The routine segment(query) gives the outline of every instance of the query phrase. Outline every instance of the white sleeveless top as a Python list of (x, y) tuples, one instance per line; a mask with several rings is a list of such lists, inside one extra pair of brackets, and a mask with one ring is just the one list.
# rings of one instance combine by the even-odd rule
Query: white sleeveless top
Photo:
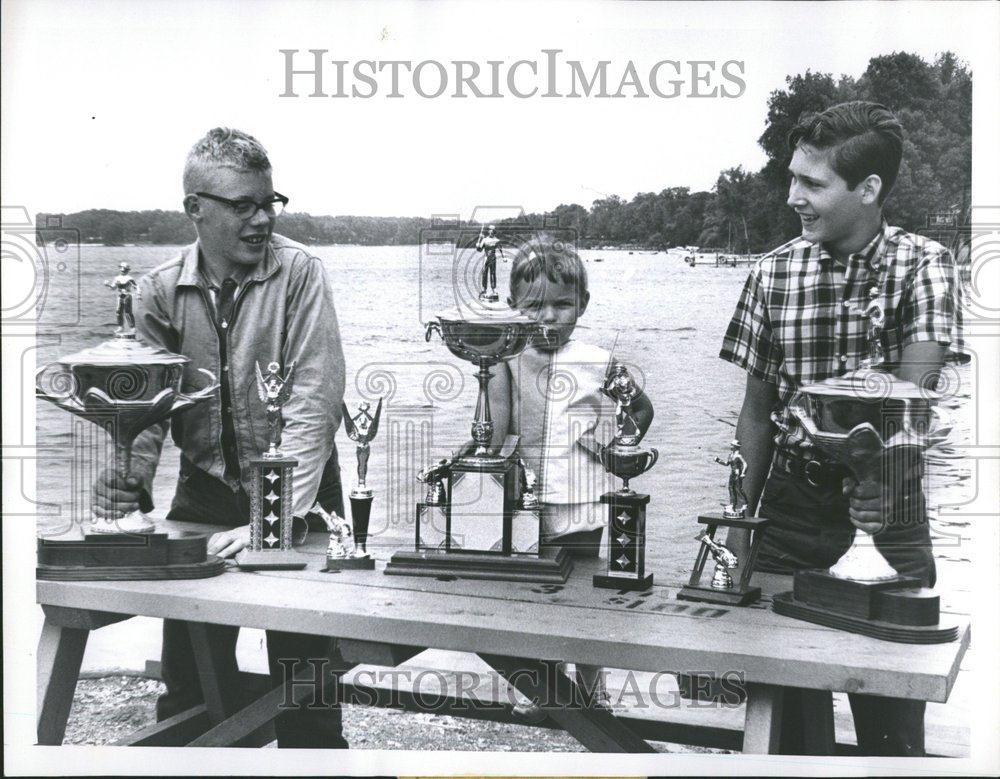
[[(600, 444), (610, 444), (615, 432), (614, 403), (600, 392), (611, 363), (611, 353), (600, 347), (571, 340), (555, 353), (542, 352), (530, 345), (521, 355), (507, 362), (512, 375), (511, 400), (511, 431), (518, 434), (520, 455), (537, 476), (536, 495), (543, 504), (599, 504), (600, 495), (615, 488), (614, 477), (606, 473), (599, 460), (579, 443), (580, 436), (590, 431)], [(603, 524), (602, 512), (594, 511), (595, 519), (586, 523), (590, 527)]]

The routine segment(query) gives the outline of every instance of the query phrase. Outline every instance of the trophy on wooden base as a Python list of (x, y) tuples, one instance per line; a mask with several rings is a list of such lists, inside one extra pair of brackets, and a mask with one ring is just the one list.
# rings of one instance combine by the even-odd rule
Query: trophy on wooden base
[(630, 480), (653, 468), (658, 458), (658, 449), (639, 447), (640, 436), (638, 426), (631, 413), (631, 404), (642, 392), (624, 366), (616, 365), (602, 390), (616, 402), (617, 431), (612, 443), (601, 448), (601, 461), (606, 471), (623, 479), (623, 488), (603, 494), (599, 500), (608, 507), (607, 533), (605, 542), (606, 558), (606, 572), (593, 577), (593, 586), (602, 588), (641, 591), (653, 586), (653, 574), (645, 572), (646, 520), (646, 508), (650, 499), (648, 494), (635, 493), (629, 486)]
[[(211, 398), (218, 386), (213, 373), (199, 368), (207, 386), (188, 395), (180, 391), (189, 358), (141, 343), (134, 328), (133, 299), (137, 287), (123, 262), (120, 276), (107, 284), (118, 292), (118, 327), (112, 339), (59, 360), (40, 369), (36, 376), (36, 397), (47, 400), (62, 409), (100, 426), (110, 434), (114, 443), (115, 472), (131, 478), (133, 443), (143, 431)], [(120, 517), (98, 516), (92, 506), (85, 516), (73, 516), (68, 526), (55, 536), (38, 538), (38, 579), (133, 579), (198, 578), (222, 573), (224, 561), (207, 554), (207, 534), (156, 532), (155, 523), (140, 510)]]
[(259, 362), (256, 367), (259, 400), (266, 406), (268, 426), (268, 449), (263, 455), (250, 461), (253, 470), (251, 494), (250, 547), (237, 554), (235, 560), (240, 568), (246, 570), (266, 570), (299, 569), (306, 567), (306, 559), (292, 549), (293, 512), (293, 471), (298, 462), (295, 458), (285, 456), (280, 450), (281, 408), (290, 398), (293, 385), (295, 364), (290, 365), (285, 376), (281, 376), (279, 363), (273, 361), (268, 364), (266, 373), (261, 372)]
[(346, 430), (349, 438), (356, 443), (357, 469), (357, 484), (349, 494), (352, 521), (349, 526), (334, 519), (332, 525), (327, 523), (331, 533), (327, 554), (326, 571), (350, 569), (372, 570), (375, 566), (374, 560), (367, 552), (366, 548), (371, 511), (374, 497), (373, 492), (366, 484), (367, 468), (371, 443), (377, 434), (383, 399), (379, 398), (374, 416), (370, 412), (370, 404), (366, 402), (361, 403), (356, 416), (350, 417), (345, 403), (341, 406)]
[[(920, 467), (923, 450), (943, 439), (948, 429), (934, 405), (940, 396), (881, 370), (881, 330), (883, 318), (874, 287), (866, 314), (869, 318), (869, 356), (857, 370), (801, 388), (789, 406), (810, 441), (830, 459), (846, 468), (859, 484), (875, 488), (867, 491), (882, 493), (895, 479), (906, 478), (908, 471)], [(905, 643), (939, 643), (955, 639), (958, 627), (940, 625), (939, 596), (915, 578), (898, 574), (875, 547), (873, 538), (856, 531), (850, 548), (831, 569), (795, 572), (793, 591), (774, 596), (773, 609), (779, 613), (857, 633)]]
[(504, 306), (488, 305), (469, 318), (459, 312), (440, 315), (428, 324), (424, 337), (439, 333), (451, 353), (478, 366), (479, 393), (471, 441), (457, 456), (422, 471), (418, 478), (428, 484), (427, 499), (417, 504), (415, 551), (397, 551), (386, 566), (386, 574), (441, 576), (533, 582), (565, 582), (573, 563), (565, 549), (532, 551), (537, 541), (530, 528), (533, 509), (526, 509), (521, 501), (522, 471), (516, 452), (518, 436), (507, 435), (498, 452), (489, 451), (494, 431), (487, 390), (492, 366), (521, 352), (540, 328), (532, 319)]
[[(729, 502), (720, 514), (699, 515), (698, 522), (706, 527), (696, 538), (699, 546), (689, 583), (678, 592), (677, 599), (684, 600), (715, 603), (738, 606), (751, 604), (760, 599), (760, 587), (750, 587), (750, 581), (764, 530), (769, 523), (768, 519), (757, 517), (746, 517), (747, 502), (742, 483), (746, 473), (746, 462), (740, 453), (739, 441), (733, 440), (728, 460), (722, 460), (717, 457), (715, 461), (730, 468), (728, 484)], [(719, 527), (736, 528), (750, 531), (751, 539), (746, 559), (742, 560), (730, 549), (714, 539)], [(702, 583), (703, 571), (710, 555), (716, 563), (711, 582), (706, 585)], [(737, 578), (733, 577), (733, 571), (738, 571)]]

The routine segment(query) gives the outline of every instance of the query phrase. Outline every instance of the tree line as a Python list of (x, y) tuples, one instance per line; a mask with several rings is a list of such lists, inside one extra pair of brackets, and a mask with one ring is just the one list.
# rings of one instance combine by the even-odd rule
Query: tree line
[[(925, 226), (928, 213), (967, 212), (971, 194), (971, 71), (952, 52), (941, 53), (930, 63), (915, 54), (903, 52), (872, 58), (860, 78), (812, 72), (786, 77), (786, 86), (770, 94), (764, 132), (758, 140), (768, 161), (755, 173), (739, 166), (722, 171), (711, 191), (692, 191), (687, 187), (668, 187), (659, 192), (638, 193), (629, 201), (614, 195), (594, 201), (589, 208), (579, 204), (561, 204), (548, 213), (527, 215), (530, 223), (556, 222), (560, 227), (574, 229), (582, 246), (606, 244), (661, 249), (681, 245), (713, 246), (740, 253), (761, 252), (796, 236), (800, 225), (786, 202), (788, 183), (787, 166), (792, 156), (785, 139), (801, 114), (849, 100), (870, 100), (887, 106), (896, 114), (905, 130), (902, 170), (884, 209), (890, 223), (912, 231)], [(37, 214), (36, 226), (45, 226), (53, 216), (61, 217), (63, 226), (78, 229), (84, 242), (118, 245), (129, 243), (182, 244), (195, 240), (194, 228), (182, 212), (158, 210), (131, 212), (94, 209), (71, 214)], [(416, 217), (318, 216), (288, 212), (280, 218), (280, 233), (305, 244), (418, 245), (429, 220)]]

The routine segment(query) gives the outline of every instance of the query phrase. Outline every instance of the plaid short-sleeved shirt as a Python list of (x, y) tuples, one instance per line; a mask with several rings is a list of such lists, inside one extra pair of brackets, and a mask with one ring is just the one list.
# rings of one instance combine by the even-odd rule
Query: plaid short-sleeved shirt
[(823, 247), (798, 238), (765, 255), (751, 271), (725, 336), (720, 357), (741, 367), (756, 378), (777, 385), (779, 405), (771, 417), (780, 429), (774, 441), (781, 447), (790, 447), (804, 441), (804, 434), (788, 412), (788, 404), (799, 387), (855, 370), (868, 353), (866, 308), (869, 304), (869, 290), (875, 287), (886, 318), (882, 338), (886, 367), (891, 370), (898, 364), (904, 347), (912, 342), (937, 341), (960, 353), (962, 347), (961, 288), (951, 254), (939, 243), (882, 223), (881, 229), (865, 248), (849, 257), (846, 267), (839, 266)]

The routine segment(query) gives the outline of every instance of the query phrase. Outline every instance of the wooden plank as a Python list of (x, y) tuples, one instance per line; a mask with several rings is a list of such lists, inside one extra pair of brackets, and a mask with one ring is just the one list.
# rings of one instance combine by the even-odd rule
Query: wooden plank
[[(765, 602), (749, 609), (676, 602), (674, 588), (655, 584), (650, 595), (639, 595), (595, 590), (588, 580), (596, 564), (580, 559), (566, 586), (460, 581), (454, 582), (382, 576), (380, 572), (344, 572), (334, 578), (318, 571), (323, 557), (317, 555), (314, 570), (252, 574), (229, 572), (213, 579), (171, 582), (121, 582), (37, 583), (40, 602), (81, 608), (99, 601), (106, 610), (182, 619), (196, 612), (204, 621), (369, 640), (374, 634), (400, 644), (568, 661), (640, 670), (689, 672), (710, 668), (740, 671), (747, 681), (810, 688), (899, 696), (942, 702), (947, 699), (968, 639), (968, 621), (961, 618), (960, 641), (936, 646), (894, 645), (891, 653), (880, 640), (855, 636), (772, 613)], [(760, 581), (772, 591), (790, 586), (787, 577)], [(248, 586), (247, 575), (276, 580), (273, 586)]]
[[(218, 747), (245, 746), (244, 739), (254, 732), (271, 723), (282, 711), (281, 706), (286, 699), (286, 685), (282, 684), (274, 688), (230, 716), (190, 742), (188, 746), (203, 747)], [(291, 684), (291, 701), (293, 706), (297, 706), (304, 701), (313, 697), (315, 692), (313, 671), (315, 667), (311, 666), (294, 675)], [(335, 673), (325, 665), (320, 690), (334, 684)]]
[(338, 651), (345, 661), (355, 664), (366, 663), (392, 667), (405, 662), (425, 650), (425, 647), (421, 647), (370, 641), (360, 641), (352, 639), (340, 639), (337, 643)]
[(480, 657), (499, 672), (525, 696), (539, 699), (546, 714), (589, 750), (604, 753), (656, 753), (655, 749), (621, 722), (608, 710), (602, 707), (575, 706), (571, 703), (576, 697), (577, 686), (552, 664), (528, 659), (480, 653)]
[(89, 632), (86, 628), (66, 627), (54, 624), (46, 618), (39, 641), (37, 656), (37, 690), (38, 698), (37, 737), (39, 745), (61, 745), (63, 740)]
[(203, 695), (209, 719), (215, 725), (225, 720), (239, 708), (239, 681), (235, 655), (235, 642), (231, 644), (219, 640), (220, 629), (216, 626), (200, 622), (188, 622), (187, 624), (197, 665)]
[(118, 614), (87, 609), (68, 608), (43, 604), (42, 608), (47, 622), (64, 627), (69, 627), (92, 630), (129, 619), (132, 615), (124, 614)]
[(115, 743), (114, 746), (184, 746), (211, 727), (206, 706), (200, 703), (199, 705), (135, 732)]
[(783, 695), (783, 688), (774, 685), (748, 684), (743, 747), (743, 752), (747, 754), (773, 754), (777, 752), (780, 738)]

